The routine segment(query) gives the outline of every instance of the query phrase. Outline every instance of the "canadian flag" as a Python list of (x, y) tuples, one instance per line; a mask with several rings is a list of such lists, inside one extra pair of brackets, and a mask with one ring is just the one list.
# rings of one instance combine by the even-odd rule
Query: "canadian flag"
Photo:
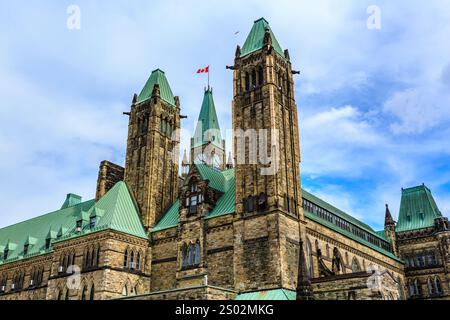
[(209, 66), (205, 67), (207, 68), (202, 69), (198, 69), (197, 72), (198, 74), (203, 73), (209, 73)]

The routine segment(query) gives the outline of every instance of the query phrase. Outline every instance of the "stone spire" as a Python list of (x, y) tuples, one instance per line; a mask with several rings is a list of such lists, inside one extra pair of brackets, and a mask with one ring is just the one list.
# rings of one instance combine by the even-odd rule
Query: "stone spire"
[(394, 219), (393, 219), (391, 214), (390, 211), (388, 204), (386, 204), (385, 222), (385, 226), (394, 225), (395, 225), (395, 223)]
[(184, 153), (182, 163), (182, 176), (185, 177), (187, 176), (189, 169), (190, 164), (188, 160), (187, 155), (186, 149), (184, 149)]
[(226, 169), (229, 170), (229, 169), (233, 169), (234, 165), (233, 164), (232, 154), (233, 153), (229, 152), (228, 160), (227, 162)]
[(298, 274), (297, 289), (297, 300), (314, 300), (313, 295), (310, 277), (307, 270), (306, 261), (303, 248), (303, 241), (300, 241), (299, 252)]

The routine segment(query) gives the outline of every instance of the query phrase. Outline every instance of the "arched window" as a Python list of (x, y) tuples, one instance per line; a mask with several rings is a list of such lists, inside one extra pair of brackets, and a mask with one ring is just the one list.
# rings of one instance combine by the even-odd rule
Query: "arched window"
[(437, 294), (441, 294), (442, 293), (442, 289), (441, 282), (438, 276), (437, 278), (436, 276), (435, 281), (435, 291)]
[(355, 256), (352, 261), (352, 266), (351, 264), (352, 271), (353, 273), (360, 272), (361, 270), (358, 260), (357, 260)]
[(82, 290), (82, 293), (81, 300), (86, 300), (87, 288), (85, 285)]
[(416, 293), (415, 289), (415, 285), (414, 285), (413, 281), (409, 280), (408, 283), (408, 288), (410, 297), (414, 296)]
[(267, 197), (265, 193), (260, 193), (259, 197), (258, 198), (258, 211), (261, 211), (266, 210), (267, 206)]
[(421, 287), (420, 283), (418, 279), (416, 279), (414, 283), (415, 291), (416, 295), (421, 295), (422, 293)]
[(85, 260), (85, 266), (87, 269), (90, 265), (90, 254), (89, 250), (86, 251)]
[(248, 72), (246, 72), (245, 75), (245, 91), (249, 91), (250, 89), (250, 78)]
[(335, 274), (340, 274), (341, 271), (343, 271), (342, 264), (342, 260), (341, 255), (338, 249), (336, 247), (333, 249), (333, 253), (332, 268), (333, 272), (335, 272)]
[(435, 286), (434, 281), (430, 278), (428, 278), (427, 282), (428, 286), (428, 290), (430, 295), (434, 295), (435, 293)]
[(252, 196), (248, 196), (245, 202), (245, 205), (246, 211), (250, 213), (255, 211), (254, 204), (254, 198)]
[(199, 265), (200, 263), (201, 254), (200, 251), (200, 243), (201, 242), (197, 241), (195, 247), (195, 265)]
[(90, 300), (94, 300), (95, 294), (95, 289), (94, 284), (92, 284), (90, 294)]
[(69, 289), (66, 289), (65, 296), (65, 300), (69, 300)]
[(140, 263), (141, 257), (139, 252), (138, 251), (136, 262), (136, 270), (140, 270)]
[(126, 250), (124, 254), (123, 267), (126, 268), (128, 267), (128, 250)]
[(256, 78), (256, 72), (254, 69), (252, 72), (252, 89), (255, 88), (257, 83)]
[(194, 261), (195, 257), (194, 258), (195, 253), (194, 252), (195, 248), (194, 244), (190, 244), (189, 247), (189, 253), (188, 264), (189, 266), (193, 266), (194, 265)]
[(99, 266), (100, 256), (100, 247), (97, 247), (96, 256), (96, 266)]
[(263, 68), (261, 67), (259, 67), (258, 72), (258, 84), (261, 86), (263, 83), (264, 79)]
[(91, 250), (91, 256), (90, 258), (91, 266), (94, 266), (96, 261), (95, 253), (95, 249), (93, 247)]
[(130, 265), (130, 269), (133, 270), (135, 269), (134, 255), (134, 251), (131, 252)]
[(187, 267), (188, 263), (188, 249), (186, 243), (184, 243), (182, 247), (182, 268), (183, 268)]

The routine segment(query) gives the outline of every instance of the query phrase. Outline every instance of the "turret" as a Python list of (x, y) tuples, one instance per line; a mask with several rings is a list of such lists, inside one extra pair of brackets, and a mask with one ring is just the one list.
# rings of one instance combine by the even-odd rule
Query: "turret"
[(400, 255), (398, 253), (397, 239), (396, 232), (396, 223), (393, 218), (390, 212), (390, 210), (388, 204), (386, 204), (385, 221), (384, 230), (385, 228), (385, 234), (391, 243), (393, 252), (396, 256)]

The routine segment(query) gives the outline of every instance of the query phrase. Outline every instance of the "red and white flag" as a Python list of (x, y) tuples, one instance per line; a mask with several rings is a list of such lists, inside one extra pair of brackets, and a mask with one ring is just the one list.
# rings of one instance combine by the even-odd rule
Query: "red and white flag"
[(198, 69), (197, 72), (198, 74), (203, 73), (209, 73), (209, 66), (206, 66), (208, 67), (202, 69)]

